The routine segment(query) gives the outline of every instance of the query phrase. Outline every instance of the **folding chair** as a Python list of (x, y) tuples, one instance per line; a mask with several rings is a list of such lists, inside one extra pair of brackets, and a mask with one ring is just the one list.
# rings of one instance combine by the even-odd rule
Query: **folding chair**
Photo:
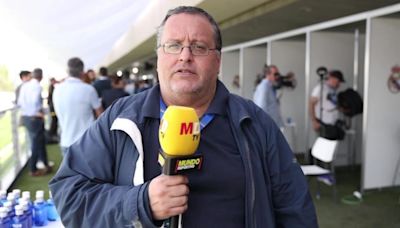
[[(314, 161), (314, 165), (308, 165), (300, 166), (305, 176), (315, 177), (317, 180), (317, 194), (316, 196), (318, 200), (320, 197), (320, 189), (319, 182), (322, 182), (332, 187), (333, 191), (333, 197), (336, 202), (336, 180), (334, 167), (333, 160), (334, 162), (335, 153), (337, 148), (338, 140), (330, 140), (322, 137), (318, 137), (315, 142), (311, 150), (311, 154)], [(326, 165), (322, 167), (319, 165), (317, 165), (322, 163)]]

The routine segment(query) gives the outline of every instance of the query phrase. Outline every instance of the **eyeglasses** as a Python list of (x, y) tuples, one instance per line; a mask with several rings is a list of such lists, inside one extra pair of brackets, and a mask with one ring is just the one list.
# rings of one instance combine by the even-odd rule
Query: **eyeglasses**
[(162, 45), (160, 45), (156, 48), (162, 47), (165, 54), (180, 54), (184, 48), (189, 48), (191, 52), (194, 56), (206, 56), (208, 55), (210, 51), (217, 50), (216, 48), (212, 49), (208, 48), (207, 45), (200, 43), (194, 43), (188, 46), (185, 46), (179, 43), (166, 43)]

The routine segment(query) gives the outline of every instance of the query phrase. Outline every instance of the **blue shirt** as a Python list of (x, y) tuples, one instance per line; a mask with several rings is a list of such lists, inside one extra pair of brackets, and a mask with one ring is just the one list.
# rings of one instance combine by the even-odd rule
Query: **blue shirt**
[(60, 145), (63, 147), (68, 147), (78, 139), (95, 120), (93, 110), (98, 109), (101, 105), (100, 101), (94, 88), (90, 85), (85, 83), (78, 78), (68, 77), (65, 81), (55, 87), (53, 95), (53, 100), (55, 112), (56, 112), (61, 129), (61, 140)]
[(265, 79), (263, 79), (256, 88), (253, 99), (254, 103), (264, 110), (267, 114), (271, 116), (271, 117), (278, 126), (279, 127), (284, 127), (284, 125), (281, 114), (280, 109), (280, 105), (278, 99), (277, 99), (275, 91), (272, 84), (269, 80)]

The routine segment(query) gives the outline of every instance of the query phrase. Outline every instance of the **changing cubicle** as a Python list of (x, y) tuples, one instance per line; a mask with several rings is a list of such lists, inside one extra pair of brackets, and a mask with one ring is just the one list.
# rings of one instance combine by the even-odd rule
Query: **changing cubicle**
[(305, 129), (306, 108), (305, 87), (305, 34), (293, 37), (269, 42), (270, 51), (269, 49), (270, 58), (269, 59), (270, 63), (275, 65), (280, 69), (280, 73), (285, 76), (290, 72), (294, 74), (296, 82), (295, 88), (283, 87), (278, 91), (281, 108), (282, 118), (286, 123), (286, 127), (284, 130), (284, 134), (292, 149), (296, 153), (302, 153), (306, 147), (306, 140)]
[[(234, 51), (223, 52), (222, 54), (221, 71), (220, 69), (219, 79), (223, 81), (228, 90), (232, 93), (239, 95), (241, 95), (242, 76), (240, 74), (240, 70), (239, 66), (240, 62), (240, 50), (236, 50)], [(235, 82), (235, 77), (239, 78), (238, 82)]]
[[(320, 83), (320, 78), (316, 72), (319, 67), (325, 67), (329, 70), (340, 70), (343, 74), (345, 81), (337, 91), (342, 91), (348, 88), (352, 88), (363, 94), (362, 90), (359, 89), (363, 87), (363, 72), (358, 69), (363, 69), (363, 58), (365, 51), (365, 21), (342, 25), (331, 28), (311, 32), (309, 37), (310, 47), (309, 51), (310, 53), (310, 67), (308, 91), (308, 96), (310, 96), (314, 87)], [(347, 119), (342, 114), (340, 119), (345, 119), (351, 125), (351, 129), (346, 132), (345, 139), (339, 143), (338, 150), (336, 157), (336, 165), (347, 165), (360, 163), (361, 155), (362, 115)], [(308, 124), (309, 146), (316, 140), (316, 134), (312, 127), (310, 119), (308, 117)]]
[[(239, 73), (241, 85), (240, 90), (234, 92), (244, 97), (251, 99), (255, 88), (255, 76), (262, 72), (262, 67), (265, 63), (277, 65), (283, 74), (292, 71), (296, 74), (297, 88), (291, 91), (284, 90), (281, 99), (281, 107), (284, 119), (290, 118), (296, 122), (295, 142), (292, 146), (293, 150), (307, 155), (307, 151), (315, 140), (315, 134), (311, 127), (308, 101), (312, 90), (319, 81), (316, 71), (319, 66), (326, 66), (329, 70), (336, 69), (343, 71), (346, 82), (342, 84), (341, 89), (352, 88), (360, 93), (364, 101), (364, 113), (351, 119), (351, 130), (347, 131), (345, 140), (340, 143), (338, 156), (336, 161), (337, 165), (346, 165), (361, 164), (362, 169), (360, 189), (365, 190), (400, 185), (400, 111), (400, 73), (392, 72), (395, 66), (400, 64), (400, 3), (392, 6), (358, 14), (270, 36), (224, 48), (222, 68), (223, 75), (221, 78), (229, 88), (233, 76)], [(231, 63), (229, 58), (234, 59)]]
[(362, 185), (364, 189), (378, 188), (391, 186), (400, 185), (400, 93), (400, 71), (397, 75), (397, 86), (398, 90), (390, 90), (389, 78), (395, 76), (391, 69), (396, 65), (400, 66), (400, 12), (383, 17), (370, 18), (368, 25), (369, 42), (367, 47), (369, 51), (369, 59), (367, 59), (365, 71), (367, 71), (366, 88), (367, 102), (365, 106), (365, 111), (366, 119), (364, 122), (365, 131), (364, 140), (364, 148)]

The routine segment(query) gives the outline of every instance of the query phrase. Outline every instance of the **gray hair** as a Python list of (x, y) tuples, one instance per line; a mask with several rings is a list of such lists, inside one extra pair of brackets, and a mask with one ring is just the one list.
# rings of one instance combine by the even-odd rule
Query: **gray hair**
[(199, 15), (205, 17), (210, 23), (213, 29), (214, 33), (214, 39), (216, 47), (215, 48), (219, 51), (221, 51), (222, 45), (222, 40), (220, 30), (217, 23), (216, 22), (213, 17), (204, 10), (200, 8), (196, 7), (188, 6), (180, 6), (173, 9), (170, 9), (167, 13), (161, 24), (157, 29), (157, 46), (158, 48), (161, 44), (161, 39), (164, 27), (164, 26), (166, 22), (170, 16), (183, 13), (195, 15)]
[(75, 57), (68, 60), (68, 72), (70, 76), (77, 77), (77, 78), (81, 77), (81, 73), (83, 72), (84, 68), (84, 64), (82, 60), (79, 58)]
[(41, 79), (43, 75), (43, 72), (41, 68), (35, 68), (32, 73), (32, 77), (35, 78), (39, 79), (39, 78)]

